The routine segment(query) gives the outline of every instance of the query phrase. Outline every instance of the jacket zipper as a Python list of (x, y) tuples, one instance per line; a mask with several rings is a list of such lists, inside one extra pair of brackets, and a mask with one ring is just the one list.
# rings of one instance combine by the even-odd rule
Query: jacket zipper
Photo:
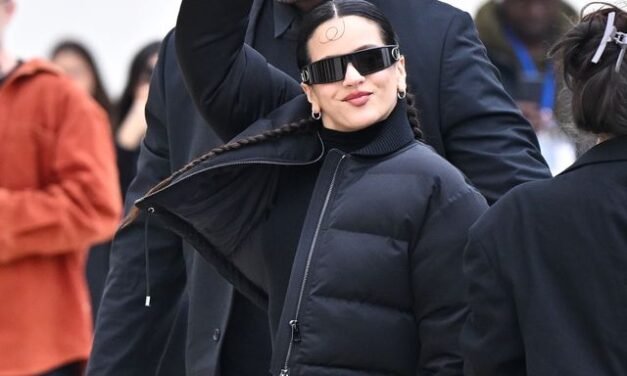
[(135, 201), (134, 204), (140, 203), (146, 199), (151, 197), (172, 186), (190, 178), (198, 174), (213, 170), (218, 168), (251, 164), (289, 166), (304, 166), (313, 164), (321, 160), (325, 156), (324, 145), (322, 148), (321, 154), (313, 160), (305, 162), (295, 162), (277, 161), (260, 159), (254, 160), (241, 161), (227, 162), (213, 166), (207, 167), (193, 173), (187, 176), (179, 178), (161, 189), (148, 195), (142, 197)]
[[(220, 164), (203, 169), (181, 179), (176, 181), (160, 190), (140, 198), (134, 202), (135, 205), (159, 193), (163, 190), (175, 184), (188, 179), (200, 173), (219, 168), (239, 165), (256, 164), (281, 165), (288, 166), (303, 166), (313, 164), (317, 162), (325, 155), (323, 145), (322, 152), (315, 160), (306, 162), (283, 162), (267, 160), (256, 160), (242, 161), (228, 162)], [(152, 214), (156, 213), (154, 206), (150, 206), (145, 209), (147, 214), (145, 229), (145, 263), (146, 285), (145, 307), (150, 307), (151, 301), (149, 267), (149, 253), (147, 241), (148, 223), (148, 219)]]
[(300, 342), (301, 338), (300, 336), (299, 317), (302, 301), (307, 281), (309, 277), (310, 268), (314, 250), (317, 244), (317, 240), (324, 216), (326, 212), (335, 183), (338, 172), (341, 165), (347, 154), (344, 154), (339, 160), (332, 177), (318, 221), (312, 242), (308, 254), (298, 299), (296, 307), (295, 318), (289, 321), (289, 324), (291, 328), (291, 339), (289, 343), (284, 365), (280, 372), (280, 376), (289, 376), (290, 372), (288, 366), (289, 361), (293, 349), (293, 345)]

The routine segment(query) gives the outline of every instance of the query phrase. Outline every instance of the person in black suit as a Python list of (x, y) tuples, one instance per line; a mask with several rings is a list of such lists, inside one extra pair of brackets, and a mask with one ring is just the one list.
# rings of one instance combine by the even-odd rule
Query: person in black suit
[[(231, 310), (234, 299), (233, 289), (200, 258), (181, 251), (183, 245), (178, 237), (153, 223), (146, 237), (141, 220), (118, 234), (111, 253), (111, 268), (97, 324), (93, 352), (88, 371), (88, 375), (184, 374), (182, 354), (186, 356), (186, 374), (221, 375), (218, 365), (225, 362), (235, 364), (243, 352), (236, 350), (242, 346), (253, 346), (256, 341), (247, 341), (248, 336), (241, 336), (242, 341), (222, 342), (239, 337), (228, 333), (238, 328), (231, 316), (247, 317), (245, 308), (240, 316)], [(463, 171), (491, 202), (519, 183), (549, 177), (549, 171), (539, 153), (534, 133), (503, 89), (467, 14), (451, 6), (432, 0), (399, 1), (401, 0), (374, 1), (386, 13), (390, 13), (405, 47), (414, 92), (418, 94), (421, 119), (428, 143)], [(153, 185), (201, 153), (221, 143), (199, 116), (185, 90), (174, 54), (172, 33), (165, 39), (153, 79), (147, 109), (148, 131), (140, 156), (138, 175), (128, 192), (127, 208)], [(299, 77), (295, 57), (295, 37), (301, 13), (322, 0), (304, 0), (296, 4), (282, 4), (268, 0), (254, 0), (247, 35), (247, 42), (263, 53), (270, 62), (294, 77)], [(144, 242), (148, 238), (150, 251), (150, 277), (153, 301), (149, 310), (143, 306), (146, 285), (145, 280)], [(258, 349), (259, 357), (269, 357), (269, 349)], [(177, 316), (178, 300), (183, 303)], [(251, 329), (241, 327), (241, 331), (248, 333)], [(248, 359), (252, 368), (256, 362)]]
[[(464, 262), (471, 311), (462, 335), (467, 374), (484, 376), (561, 375), (627, 375), (627, 276), (627, 104), (624, 99), (627, 88), (627, 70), (620, 54), (627, 49), (627, 13), (615, 7), (607, 7), (586, 16), (563, 37), (554, 50), (572, 94), (572, 108), (576, 127), (599, 136), (599, 143), (581, 157), (564, 172), (551, 180), (528, 183), (514, 189), (493, 206), (472, 228)], [(604, 34), (608, 25), (617, 27), (612, 34)]]
[[(210, 375), (259, 376), (259, 369), (269, 369), (270, 344), (267, 320), (264, 313), (240, 295), (210, 266), (177, 236), (166, 230), (156, 221), (150, 222), (147, 227), (143, 217), (134, 224), (118, 232), (112, 246), (110, 271), (97, 322), (93, 349), (88, 368), (88, 375)], [(148, 129), (140, 151), (137, 176), (129, 187), (126, 198), (127, 209), (152, 186), (207, 149), (224, 143), (204, 121), (196, 110), (183, 83), (174, 49), (175, 32), (171, 32), (165, 37), (153, 75), (146, 110)], [(150, 283), (151, 307), (145, 307), (146, 282)], [(149, 250), (149, 282), (146, 275), (145, 245)], [(244, 356), (246, 360), (237, 359), (236, 355)]]

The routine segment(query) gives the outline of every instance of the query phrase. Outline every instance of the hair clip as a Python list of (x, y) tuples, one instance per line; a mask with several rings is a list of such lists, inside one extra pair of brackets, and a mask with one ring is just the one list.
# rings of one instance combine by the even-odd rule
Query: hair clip
[(627, 47), (627, 34), (622, 32), (618, 32), (614, 24), (615, 20), (616, 12), (610, 12), (608, 15), (606, 27), (601, 41), (591, 61), (595, 64), (599, 62), (606, 48), (608, 42), (614, 42), (619, 45), (621, 49), (615, 67), (615, 71), (619, 72), (624, 58)]
[(614, 37), (614, 41), (618, 44), (620, 45), (621, 50), (615, 66), (615, 71), (618, 73), (620, 70), (627, 48), (627, 33), (617, 32), (615, 36)]

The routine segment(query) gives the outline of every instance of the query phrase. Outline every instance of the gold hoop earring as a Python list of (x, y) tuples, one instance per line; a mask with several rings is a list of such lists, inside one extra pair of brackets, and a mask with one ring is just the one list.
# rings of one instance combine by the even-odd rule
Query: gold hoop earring
[(321, 118), (321, 112), (316, 112), (313, 110), (312, 109), (311, 116), (314, 120), (320, 120)]
[(408, 93), (404, 90), (399, 90), (397, 93), (397, 95), (398, 99), (402, 99), (401, 100), (406, 98), (407, 94)]

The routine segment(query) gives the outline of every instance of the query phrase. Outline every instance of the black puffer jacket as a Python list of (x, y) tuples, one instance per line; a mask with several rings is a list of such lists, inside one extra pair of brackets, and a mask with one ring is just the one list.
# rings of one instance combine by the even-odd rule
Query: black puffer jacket
[[(446, 375), (461, 374), (458, 337), (466, 312), (461, 271), (462, 252), (468, 228), (486, 208), (483, 198), (465, 183), (461, 174), (426, 146), (414, 141), (401, 104), (386, 124), (384, 135), (362, 150), (347, 155), (333, 149), (327, 153), (316, 185), (296, 254), (279, 328), (275, 342), (272, 375), (280, 375), (282, 369), (289, 369), (292, 375), (408, 375), (423, 374)], [(149, 208), (192, 245), (239, 289), (263, 306), (267, 306), (266, 283), (261, 267), (258, 226), (271, 206), (279, 175), (286, 166), (315, 162), (323, 152), (320, 142), (314, 135), (291, 136), (226, 153), (199, 165), (184, 174), (167, 188), (140, 201), (139, 207)], [(282, 115), (307, 114), (308, 104), (302, 96), (282, 107), (269, 119), (254, 123), (246, 132), (255, 133), (283, 123)]]
[[(263, 307), (268, 306), (267, 281), (261, 266), (260, 228), (272, 204), (280, 177), (286, 168), (323, 161), (304, 222), (274, 344), (272, 375), (461, 375), (458, 336), (466, 314), (461, 263), (468, 228), (487, 207), (484, 198), (464, 181), (462, 174), (426, 146), (413, 140), (404, 103), (400, 103), (384, 124), (377, 140), (349, 155), (334, 149), (326, 152), (316, 132), (294, 134), (223, 153), (193, 167), (163, 189), (138, 201), (138, 207), (153, 213), (195, 247), (210, 262), (239, 289)], [(232, 25), (242, 25), (236, 17), (245, 17), (247, 1), (235, 0), (220, 10), (219, 0), (209, 0), (214, 17), (227, 25), (209, 23), (211, 38), (201, 38), (181, 23), (190, 14), (208, 14), (197, 8), (198, 0), (184, 0), (178, 26), (178, 41), (187, 41), (180, 50), (183, 67), (195, 80), (195, 94), (211, 124), (224, 135), (243, 128), (238, 140), (309, 116), (310, 106), (303, 95), (294, 96), (299, 84), (266, 64), (263, 58), (247, 47), (242, 47), (243, 34)], [(193, 65), (195, 53), (204, 53), (194, 41), (211, 40), (211, 49), (223, 52), (210, 73)]]

